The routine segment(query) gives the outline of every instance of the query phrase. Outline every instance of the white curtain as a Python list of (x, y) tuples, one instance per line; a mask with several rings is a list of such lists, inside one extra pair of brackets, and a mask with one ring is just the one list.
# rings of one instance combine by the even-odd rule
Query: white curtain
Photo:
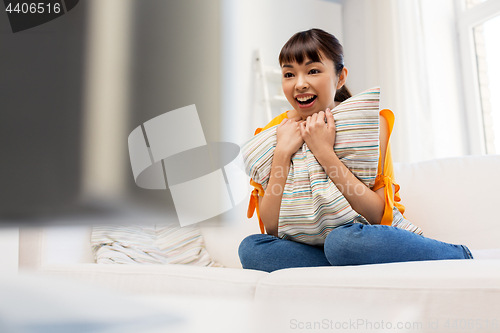
[(391, 109), (395, 113), (396, 121), (391, 141), (394, 162), (414, 162), (437, 158), (463, 155), (467, 153), (466, 133), (464, 124), (465, 114), (462, 95), (458, 38), (455, 19), (455, 6), (452, 0), (435, 1), (431, 0), (347, 0), (344, 4), (345, 45), (346, 66), (350, 69), (349, 86), (356, 93), (373, 86), (382, 86), (382, 107)]

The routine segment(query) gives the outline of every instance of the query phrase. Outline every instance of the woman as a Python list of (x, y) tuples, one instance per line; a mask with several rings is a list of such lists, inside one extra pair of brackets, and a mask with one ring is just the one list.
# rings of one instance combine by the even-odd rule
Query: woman
[[(269, 272), (282, 268), (342, 265), (354, 265), (427, 260), (458, 259), (473, 259), (471, 252), (465, 245), (449, 244), (422, 236), (419, 229), (403, 218), (404, 208), (399, 202), (399, 186), (394, 181), (389, 141), (395, 115), (389, 110), (381, 110), (379, 116), (380, 141), (378, 167), (374, 185), (369, 189), (342, 163), (333, 149), (336, 137), (336, 126), (331, 110), (351, 96), (345, 85), (348, 72), (344, 65), (342, 46), (334, 36), (320, 29), (313, 29), (295, 34), (283, 47), (279, 56), (279, 62), (283, 72), (282, 85), (286, 98), (294, 108), (278, 116), (262, 129), (257, 129), (256, 134), (276, 126), (276, 143), (265, 191), (262, 185), (252, 180), (251, 184), (255, 187), (249, 209), (249, 217), (257, 210), (262, 233), (249, 236), (242, 241), (239, 248), (239, 255), (243, 268), (262, 270)], [(295, 241), (280, 231), (285, 226), (280, 220), (280, 211), (292, 157), (305, 143), (325, 172), (355, 212), (359, 213), (364, 222), (352, 221), (336, 226), (324, 234), (324, 244), (307, 243), (307, 236)], [(404, 221), (412, 232), (393, 226)]]

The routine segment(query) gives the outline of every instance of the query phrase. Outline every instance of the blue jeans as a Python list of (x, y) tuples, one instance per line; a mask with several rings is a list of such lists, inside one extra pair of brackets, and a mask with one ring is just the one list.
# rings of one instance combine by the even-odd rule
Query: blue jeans
[(241, 242), (238, 252), (243, 268), (259, 270), (270, 272), (281, 269), (299, 267), (338, 266), (372, 264), (413, 261), (454, 259), (473, 259), (469, 249), (463, 245), (455, 245), (428, 238), (403, 229), (385, 225), (367, 225), (359, 223), (350, 223), (333, 229), (327, 236), (323, 247), (308, 245), (266, 234), (256, 234), (248, 236)]

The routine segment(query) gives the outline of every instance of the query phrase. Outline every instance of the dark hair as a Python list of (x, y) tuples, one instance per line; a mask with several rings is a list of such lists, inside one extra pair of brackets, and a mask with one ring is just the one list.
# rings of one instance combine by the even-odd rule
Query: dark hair
[[(280, 66), (285, 62), (295, 62), (302, 64), (306, 57), (316, 62), (321, 60), (320, 51), (328, 58), (334, 62), (337, 76), (340, 74), (344, 66), (343, 51), (343, 47), (335, 36), (320, 29), (313, 28), (309, 30), (296, 33), (284, 45), (279, 55), (279, 62)], [(335, 94), (335, 101), (341, 102), (352, 96), (350, 92), (344, 84)]]

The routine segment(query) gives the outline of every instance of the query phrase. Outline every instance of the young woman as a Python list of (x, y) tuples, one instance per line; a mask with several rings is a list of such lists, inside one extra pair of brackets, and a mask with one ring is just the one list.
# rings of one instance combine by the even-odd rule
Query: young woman
[[(343, 48), (334, 36), (320, 29), (312, 29), (295, 34), (283, 47), (279, 56), (279, 61), (282, 72), (282, 85), (285, 96), (294, 108), (277, 117), (262, 129), (257, 129), (256, 134), (276, 125), (276, 145), (272, 159), (271, 171), (266, 191), (256, 182), (251, 182), (255, 187), (249, 209), (249, 218), (256, 208), (262, 233), (246, 237), (239, 246), (239, 255), (243, 268), (262, 270), (269, 272), (283, 268), (340, 265), (355, 265), (425, 260), (456, 259), (474, 259), (467, 246), (450, 244), (428, 238), (413, 232), (392, 226), (395, 220), (403, 220), (404, 207), (399, 202), (399, 186), (393, 180), (393, 169), (389, 140), (395, 117), (390, 110), (381, 110), (379, 116), (380, 150), (377, 176), (373, 187), (368, 188), (340, 161), (334, 150), (336, 131), (334, 118), (330, 110), (351, 96), (345, 85), (348, 72), (344, 65)], [(355, 211), (364, 217), (369, 224), (352, 222), (336, 227), (329, 232), (320, 246), (278, 237), (279, 221), (283, 191), (274, 191), (285, 187), (292, 157), (304, 142), (332, 181)], [(355, 190), (363, 186), (363, 191)]]

